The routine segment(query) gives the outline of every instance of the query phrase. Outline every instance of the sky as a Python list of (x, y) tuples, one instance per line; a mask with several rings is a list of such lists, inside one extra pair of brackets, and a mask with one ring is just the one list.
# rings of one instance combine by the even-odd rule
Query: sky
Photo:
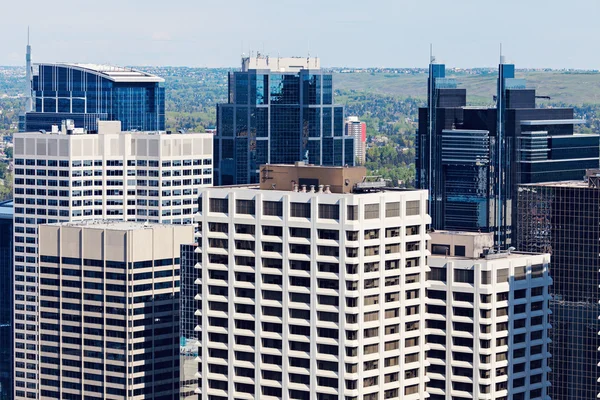
[(600, 69), (600, 0), (295, 0), (118, 0), (89, 1), (85, 0), (7, 0), (3, 2), (0, 29), (0, 65), (23, 65), (28, 24), (31, 32), (32, 57), (34, 62), (76, 62), (118, 65), (147, 65), (205, 67), (238, 67), (242, 53), (259, 52), (274, 56), (318, 56), (325, 67), (426, 67), (429, 59), (429, 44), (433, 45), (437, 60), (457, 68), (490, 67), (498, 65), (500, 42), (508, 61), (514, 62), (518, 68), (551, 68)]

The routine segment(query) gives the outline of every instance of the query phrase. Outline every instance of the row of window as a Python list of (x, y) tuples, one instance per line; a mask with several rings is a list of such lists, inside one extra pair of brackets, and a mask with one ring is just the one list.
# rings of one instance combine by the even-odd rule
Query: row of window
[[(103, 160), (73, 160), (69, 166), (69, 160), (24, 159), (18, 158), (14, 160), (15, 165), (63, 167), (80, 167), (103, 166)], [(163, 161), (161, 164), (162, 167), (176, 167), (187, 166), (212, 165), (212, 161), (211, 157), (206, 159), (193, 159)], [(150, 167), (159, 167), (159, 160), (127, 160), (127, 166)], [(123, 160), (107, 160), (106, 166), (123, 166)]]
[[(542, 278), (546, 269), (544, 264), (535, 264), (530, 267), (529, 272), (531, 273), (527, 274), (528, 267), (525, 266), (515, 267), (515, 273), (513, 277), (514, 280), (524, 280), (529, 276), (533, 279), (538, 278)], [(455, 283), (467, 283), (473, 285), (475, 281), (475, 269), (453, 269), (453, 277)], [(433, 280), (447, 282), (447, 268), (431, 267), (431, 271), (428, 274), (428, 280)], [(509, 268), (496, 269), (496, 283), (510, 283)], [(488, 285), (492, 284), (492, 271), (481, 271), (480, 283), (483, 285)]]
[[(317, 238), (325, 240), (340, 240), (340, 230), (324, 229), (317, 229)], [(310, 228), (289, 227), (289, 237), (311, 239), (312, 232)], [(276, 236), (281, 238), (283, 235), (283, 227), (279, 226), (261, 225), (262, 234), (268, 236)], [(246, 234), (255, 235), (256, 231), (256, 226), (247, 224), (235, 224), (235, 234)], [(228, 233), (229, 227), (227, 223), (209, 222), (208, 225), (209, 232), (222, 233)], [(380, 229), (368, 229), (361, 232), (365, 240), (371, 240), (380, 238)], [(393, 227), (385, 228), (385, 238), (399, 237), (402, 227)], [(418, 235), (421, 230), (421, 225), (411, 225), (404, 227), (406, 236)], [(345, 231), (346, 240), (351, 241), (358, 241), (361, 231)]]
[[(340, 220), (340, 208), (339, 204), (318, 204), (318, 218)], [(311, 203), (306, 203), (290, 202), (290, 217), (311, 218)], [(235, 204), (235, 210), (236, 214), (256, 215), (256, 205), (254, 200), (246, 200), (236, 199)], [(283, 216), (283, 203), (279, 201), (265, 201), (263, 203), (263, 215), (268, 216)], [(229, 213), (229, 199), (215, 198), (209, 198), (209, 211), (217, 213)], [(364, 219), (378, 219), (380, 215), (380, 203), (364, 204)], [(420, 200), (406, 201), (406, 216), (420, 215)], [(400, 216), (400, 202), (393, 202), (386, 204), (385, 218)], [(358, 205), (347, 205), (347, 220), (358, 220)]]
[(14, 178), (15, 185), (59, 187), (81, 187), (102, 186), (106, 183), (106, 186), (123, 186), (124, 184), (128, 186), (139, 186), (162, 187), (181, 186), (202, 185), (212, 185), (212, 178), (199, 178), (169, 181), (171, 180), (133, 180), (133, 179), (125, 181), (121, 180), (105, 180), (107, 181), (97, 180), (75, 181), (59, 180), (32, 179)]
[(23, 175), (28, 176), (33, 176), (68, 177), (78, 177), (105, 176), (152, 177), (171, 177), (208, 175), (212, 175), (213, 171), (209, 168), (207, 169), (167, 170), (163, 170), (161, 174), (156, 170), (132, 170), (112, 169), (104, 171), (87, 169), (83, 170), (56, 170), (15, 168), (14, 172), (15, 176), (19, 176)]

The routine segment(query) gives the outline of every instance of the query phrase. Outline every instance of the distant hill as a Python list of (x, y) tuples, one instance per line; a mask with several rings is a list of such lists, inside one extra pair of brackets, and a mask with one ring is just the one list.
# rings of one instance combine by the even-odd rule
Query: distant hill
[[(551, 97), (550, 103), (561, 103), (574, 105), (589, 104), (600, 104), (600, 73), (552, 72), (517, 72), (517, 77), (526, 79), (528, 87), (537, 89), (537, 94)], [(426, 74), (353, 73), (339, 73), (334, 75), (334, 88), (341, 90), (352, 90), (368, 92), (405, 98), (405, 97), (426, 98), (426, 90), (427, 78)], [(447, 76), (457, 79), (459, 87), (467, 89), (467, 102), (475, 104), (491, 104), (496, 88), (496, 74), (490, 74), (484, 75), (456, 74)]]

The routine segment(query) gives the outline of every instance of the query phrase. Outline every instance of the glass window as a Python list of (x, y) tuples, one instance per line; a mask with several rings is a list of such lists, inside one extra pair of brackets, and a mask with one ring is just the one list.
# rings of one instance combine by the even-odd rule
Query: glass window
[(332, 204), (319, 204), (319, 218), (326, 219), (340, 220), (339, 219), (339, 205), (335, 204), (331, 205)]
[(419, 215), (420, 213), (420, 200), (415, 200), (411, 201), (407, 201), (406, 204), (406, 215), (408, 216)]
[(263, 215), (278, 216), (283, 216), (283, 203), (279, 201), (263, 201)]
[(379, 204), (377, 203), (375, 204), (365, 204), (365, 211), (364, 218), (367, 219), (375, 219), (379, 218)]

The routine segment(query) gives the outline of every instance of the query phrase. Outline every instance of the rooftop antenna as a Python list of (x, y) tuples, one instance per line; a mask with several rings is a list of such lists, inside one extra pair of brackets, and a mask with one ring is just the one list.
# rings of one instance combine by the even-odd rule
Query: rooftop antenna
[(502, 51), (502, 44), (501, 42), (499, 46), (500, 54), (500, 64), (504, 64), (505, 62), (505, 58)]
[(433, 54), (433, 47), (431, 42), (430, 45), (430, 63), (432, 63), (432, 65), (435, 61), (435, 56)]
[(25, 112), (33, 111), (32, 90), (32, 74), (31, 57), (30, 34), (30, 30), (28, 25), (27, 31), (27, 35), (26, 58), (26, 86), (27, 84), (26, 93), (26, 103), (25, 108), (26, 108)]

